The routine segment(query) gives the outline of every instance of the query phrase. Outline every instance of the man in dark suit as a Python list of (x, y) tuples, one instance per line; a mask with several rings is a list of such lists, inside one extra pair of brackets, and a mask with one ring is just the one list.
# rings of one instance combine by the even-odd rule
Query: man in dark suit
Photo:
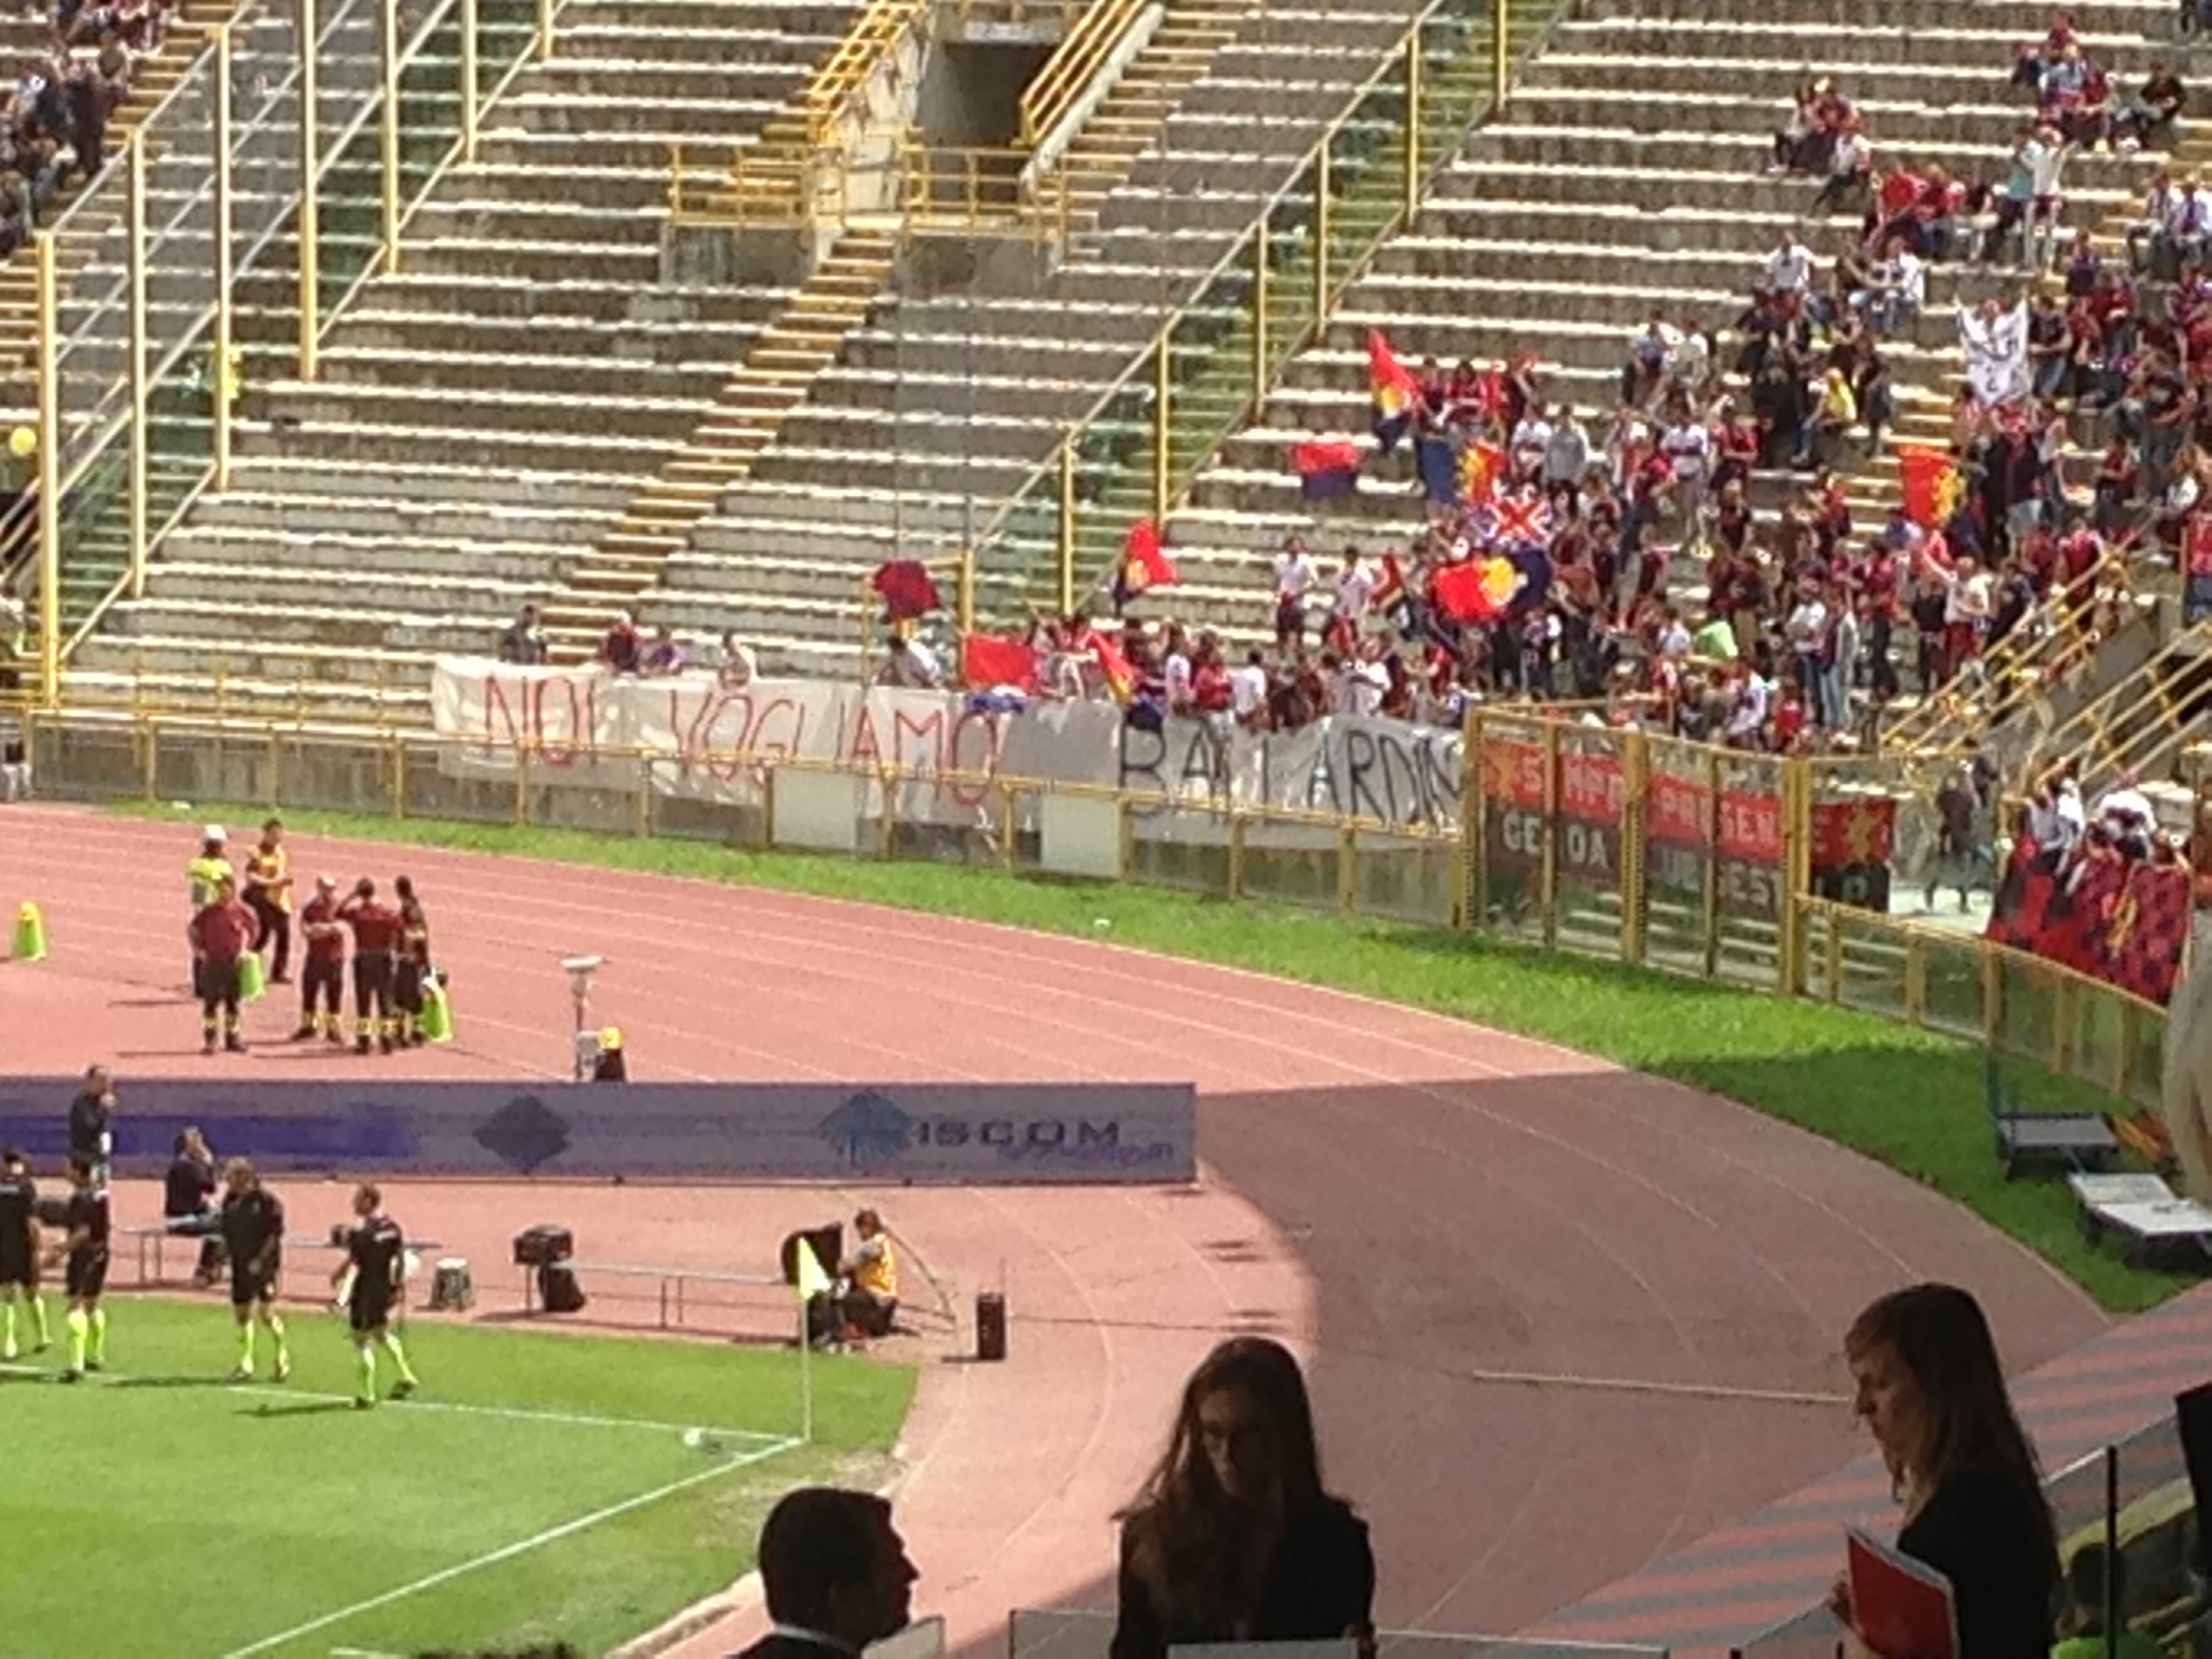
[(890, 1503), (871, 1493), (817, 1486), (794, 1490), (778, 1501), (763, 1523), (757, 1553), (768, 1607), (775, 1628), (737, 1659), (847, 1659), (904, 1627), (908, 1623), (911, 1587), (920, 1576), (892, 1523)]

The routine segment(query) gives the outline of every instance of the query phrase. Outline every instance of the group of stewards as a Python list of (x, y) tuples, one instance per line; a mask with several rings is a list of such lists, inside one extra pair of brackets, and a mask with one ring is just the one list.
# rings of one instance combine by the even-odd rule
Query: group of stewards
[[(400, 875), (393, 884), (396, 903), (380, 898), (376, 881), (364, 875), (343, 898), (336, 880), (325, 875), (297, 915), (302, 952), (300, 1019), (292, 1040), (346, 1041), (343, 995), (350, 936), (354, 1003), (352, 1036), (357, 1054), (418, 1045), (426, 1040), (422, 1016), (433, 976), (428, 918), (410, 878)], [(201, 1005), (202, 1053), (213, 1054), (219, 1038), (230, 1053), (246, 1052), (239, 1023), (246, 959), (268, 951), (267, 983), (289, 984), (294, 929), (294, 892), (281, 819), (270, 818), (245, 861), (242, 884), (222, 826), (205, 827), (199, 853), (187, 866), (193, 915), (189, 927), (194, 994)]]

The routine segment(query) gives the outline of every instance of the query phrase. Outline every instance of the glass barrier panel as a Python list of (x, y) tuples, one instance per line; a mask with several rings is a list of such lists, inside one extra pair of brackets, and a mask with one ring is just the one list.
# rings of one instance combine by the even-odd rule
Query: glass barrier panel
[(1846, 1632), (1825, 1607), (1815, 1607), (1780, 1623), (1740, 1645), (1736, 1651), (1741, 1659), (1843, 1659)]
[(765, 848), (769, 838), (767, 785), (763, 769), (731, 757), (710, 757), (690, 762), (672, 757), (656, 757), (648, 761), (645, 774), (650, 797), (647, 826), (653, 836), (753, 848)]
[(2131, 1061), (2128, 1078), (2130, 1098), (2140, 1106), (2155, 1110), (2160, 1104), (2163, 1087), (2164, 1045), (2166, 1019), (2163, 1013), (2154, 1015), (2140, 1009), (2132, 1009), (2128, 1028)]
[(1778, 982), (1780, 926), (1784, 890), (1781, 763), (1771, 757), (1729, 754), (1721, 757), (1717, 860), (1717, 972), (1722, 979), (1767, 989)]
[(1456, 915), (1460, 866), (1457, 836), (1448, 832), (1417, 837), (1363, 829), (1357, 832), (1352, 867), (1352, 908), (1358, 914), (1438, 927), (1451, 927)]
[(285, 810), (309, 809), (388, 812), (396, 800), (402, 744), (369, 738), (347, 738), (281, 734), (274, 738), (275, 805)]
[(280, 759), (268, 735), (241, 727), (210, 726), (189, 729), (167, 729), (161, 733), (153, 770), (155, 798), (170, 800), (210, 800), (277, 803)]
[(2066, 1071), (2072, 1076), (2098, 1086), (2117, 1091), (2130, 1060), (2124, 995), (2116, 988), (2077, 981), (2069, 987), (2068, 1004)]
[(1544, 935), (1546, 907), (1542, 878), (1546, 823), (1546, 769), (1542, 728), (1535, 721), (1485, 713), (1476, 726), (1475, 751), (1470, 762), (1480, 769), (1480, 825), (1470, 842), (1474, 860), (1474, 908), (1470, 925), (1528, 939)]
[(445, 817), (482, 823), (518, 823), (518, 777), (520, 758), (515, 751), (457, 742), (410, 738), (402, 743), (403, 769), (400, 798), (405, 816)]
[(2106, 1513), (2106, 1480), (2105, 1458), (2100, 1451), (2079, 1459), (2045, 1476), (2045, 1491), (2052, 1515), (2054, 1531), (2063, 1550), (2081, 1538), (2103, 1535)]
[(999, 866), (1000, 798), (994, 787), (984, 782), (915, 775), (882, 786), (879, 805), (886, 815), (882, 835), (882, 856), (985, 867)]
[(1923, 1020), (1930, 1027), (1962, 1040), (1979, 1042), (1985, 1031), (1984, 950), (1977, 940), (1968, 938), (1947, 936), (1931, 929), (1917, 933), (1914, 937), (1924, 966)]
[(1010, 1613), (1009, 1659), (1107, 1659), (1117, 1620), (1113, 1612), (1071, 1609), (1015, 1608)]
[(2120, 1510), (2120, 1533), (2124, 1545), (2134, 1553), (2147, 1534), (2170, 1533), (2178, 1553), (2181, 1525), (2194, 1515), (2194, 1500), (2177, 1419), (2169, 1416), (2142, 1428), (2118, 1443), (2117, 1497)]
[(1645, 813), (1644, 903), (1645, 958), (1651, 965), (1702, 976), (1712, 971), (1708, 952), (1717, 943), (1713, 908), (1717, 902), (1713, 837), (1714, 775), (1708, 751), (1678, 741), (1649, 738)]
[(2008, 1053), (2048, 1065), (2053, 1054), (2053, 1036), (2061, 1012), (2057, 974), (2050, 965), (2011, 952), (1998, 952), (1994, 958), (1998, 1003), (1996, 1024), (1996, 1045)]
[(1562, 946), (1616, 958), (1621, 955), (1623, 838), (1627, 821), (1627, 782), (1621, 738), (1611, 731), (1560, 726), (1555, 811), (1552, 823), (1557, 939)]
[(1846, 1006), (1893, 1018), (1904, 1019), (1906, 1007), (1907, 952), (1904, 932), (1889, 924), (1887, 918), (1870, 915), (1842, 905), (1822, 906), (1828, 924), (1840, 938), (1833, 944), (1825, 939), (1808, 942), (1808, 963), (1840, 965), (1838, 985), (1825, 988)]
[(1141, 884), (1225, 896), (1229, 890), (1229, 813), (1218, 805), (1179, 805), (1157, 801), (1130, 807), (1127, 868), (1127, 878)]
[(81, 726), (36, 720), (28, 726), (27, 747), (40, 795), (54, 799), (100, 801), (146, 799), (154, 735), (125, 726)]
[(1341, 834), (1334, 826), (1275, 819), (1261, 815), (1249, 815), (1242, 820), (1241, 890), (1243, 896), (1333, 912), (1340, 907)]

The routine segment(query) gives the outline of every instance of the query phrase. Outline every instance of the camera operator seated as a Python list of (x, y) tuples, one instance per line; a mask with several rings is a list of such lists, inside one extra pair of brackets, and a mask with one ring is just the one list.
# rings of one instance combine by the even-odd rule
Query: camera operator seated
[(898, 1301), (897, 1262), (892, 1243), (877, 1212), (871, 1208), (860, 1211), (854, 1222), (860, 1242), (840, 1264), (841, 1286), (840, 1311), (847, 1328), (866, 1337), (881, 1337), (890, 1334)]

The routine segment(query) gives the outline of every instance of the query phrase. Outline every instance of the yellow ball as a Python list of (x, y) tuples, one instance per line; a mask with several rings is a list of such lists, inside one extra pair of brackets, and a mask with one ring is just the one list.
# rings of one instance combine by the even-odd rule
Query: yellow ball
[(38, 445), (38, 436), (35, 429), (28, 426), (19, 426), (10, 433), (8, 442), (10, 453), (18, 458), (27, 458), (36, 451)]

